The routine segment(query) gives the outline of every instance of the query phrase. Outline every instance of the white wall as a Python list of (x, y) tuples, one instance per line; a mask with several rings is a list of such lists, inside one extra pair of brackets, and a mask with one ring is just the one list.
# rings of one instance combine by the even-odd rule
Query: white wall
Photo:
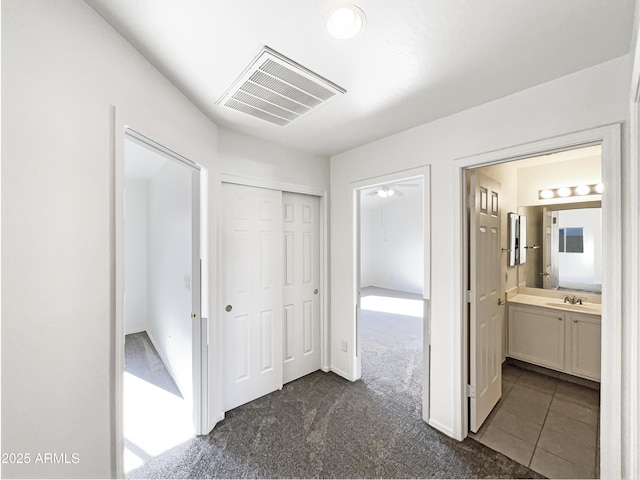
[(147, 190), (148, 222), (147, 236), (148, 242), (148, 298), (149, 324), (148, 333), (185, 399), (192, 399), (192, 322), (191, 318), (192, 304), (191, 282), (192, 272), (192, 205), (191, 168), (168, 160), (149, 181)]
[[(430, 424), (455, 438), (462, 438), (462, 345), (460, 315), (461, 293), (458, 289), (460, 275), (461, 253), (453, 248), (453, 238), (460, 213), (453, 207), (460, 201), (455, 197), (460, 178), (453, 160), (617, 122), (626, 122), (628, 118), (628, 82), (631, 62), (627, 56), (600, 65), (451, 116), (420, 126), (335, 156), (331, 159), (332, 271), (332, 367), (353, 378), (356, 372), (356, 362), (352, 350), (341, 352), (341, 341), (353, 345), (355, 334), (352, 327), (354, 298), (352, 182), (424, 165), (431, 165), (432, 231), (431, 279), (431, 347)], [(625, 151), (622, 161), (629, 162)], [(388, 161), (389, 157), (395, 159), (391, 165)]]
[(377, 197), (363, 205), (361, 213), (361, 287), (373, 286), (423, 295), (423, 245), (422, 188), (408, 191), (406, 196), (381, 199)]
[(583, 253), (567, 252), (559, 253), (559, 278), (561, 287), (563, 282), (601, 284), (602, 280), (602, 223), (601, 208), (590, 209), (564, 210), (558, 213), (558, 228), (564, 228), (583, 227)]
[(147, 331), (147, 216), (147, 185), (145, 181), (134, 179), (126, 179), (125, 216), (125, 334)]
[[(2, 438), (3, 452), (78, 452), (79, 464), (55, 464), (3, 465), (2, 474), (6, 477), (112, 478), (116, 476), (116, 385), (120, 374), (116, 370), (116, 304), (114, 286), (115, 264), (114, 159), (123, 156), (113, 143), (122, 136), (122, 123), (208, 169), (209, 258), (217, 258), (217, 220), (220, 171), (279, 179), (328, 189), (328, 160), (227, 131), (220, 134), (221, 149), (219, 154), (217, 127), (92, 10), (83, 1), (2, 0)], [(220, 373), (219, 359), (213, 350), (209, 358), (210, 418), (214, 420), (221, 416), (219, 389), (214, 389)], [(211, 301), (210, 343), (215, 351), (217, 337), (217, 274), (213, 261), (208, 280)]]
[(523, 206), (558, 204), (600, 200), (602, 195), (589, 195), (581, 197), (554, 198), (549, 200), (539, 199), (538, 194), (539, 190), (550, 188), (556, 188), (564, 186), (577, 186), (582, 184), (589, 185), (600, 183), (602, 178), (601, 159), (600, 155), (561, 162), (548, 165), (539, 165), (517, 169), (517, 181), (518, 205)]

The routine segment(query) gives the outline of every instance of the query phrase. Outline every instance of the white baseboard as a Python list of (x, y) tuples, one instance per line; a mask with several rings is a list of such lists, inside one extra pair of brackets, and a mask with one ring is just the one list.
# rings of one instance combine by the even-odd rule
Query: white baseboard
[(331, 371), (344, 378), (352, 382), (356, 381), (358, 379), (355, 379), (350, 375), (336, 367), (331, 367), (330, 371)]
[(125, 335), (127, 335), (139, 333), (146, 332), (146, 328), (142, 328), (144, 329), (134, 329), (130, 331), (126, 330), (125, 331)]
[(449, 427), (431, 418), (427, 423), (434, 428), (439, 431), (450, 437), (455, 439), (456, 438), (452, 429)]
[(170, 364), (166, 358), (162, 350), (160, 349), (158, 344), (149, 330), (145, 330), (150, 340), (161, 359), (163, 363), (169, 374), (178, 388), (183, 398), (188, 398), (192, 395), (185, 396), (185, 391), (184, 393), (183, 388), (178, 381), (172, 369)]

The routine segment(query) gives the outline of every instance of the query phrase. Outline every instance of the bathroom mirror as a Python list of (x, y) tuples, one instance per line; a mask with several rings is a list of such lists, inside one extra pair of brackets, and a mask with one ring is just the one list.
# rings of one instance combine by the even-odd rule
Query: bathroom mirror
[(601, 293), (602, 257), (602, 238), (601, 201), (570, 204), (523, 206), (518, 208), (521, 222), (526, 223), (526, 233), (521, 233), (520, 243), (527, 256), (527, 263), (518, 268), (518, 285), (534, 288), (540, 288)]

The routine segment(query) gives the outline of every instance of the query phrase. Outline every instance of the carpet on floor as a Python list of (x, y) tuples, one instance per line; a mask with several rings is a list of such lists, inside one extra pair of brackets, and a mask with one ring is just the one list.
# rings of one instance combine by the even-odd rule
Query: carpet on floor
[(362, 380), (350, 382), (332, 373), (316, 372), (285, 385), (281, 391), (277, 391), (228, 412), (210, 434), (194, 438), (148, 460), (145, 465), (129, 473), (127, 478), (544, 478), (527, 468), (471, 439), (459, 442), (435, 430), (422, 420), (421, 405), (422, 379), (422, 318), (372, 312), (362, 312)]

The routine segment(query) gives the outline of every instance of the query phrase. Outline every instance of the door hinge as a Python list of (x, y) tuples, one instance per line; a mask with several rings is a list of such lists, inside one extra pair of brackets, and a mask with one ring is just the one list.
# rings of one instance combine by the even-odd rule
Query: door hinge
[(467, 303), (471, 303), (472, 299), (472, 294), (471, 290), (467, 290), (466, 292), (465, 290), (465, 302)]
[(472, 387), (474, 386), (468, 384), (467, 386), (466, 384), (466, 396), (470, 398), (475, 398), (475, 387)]

